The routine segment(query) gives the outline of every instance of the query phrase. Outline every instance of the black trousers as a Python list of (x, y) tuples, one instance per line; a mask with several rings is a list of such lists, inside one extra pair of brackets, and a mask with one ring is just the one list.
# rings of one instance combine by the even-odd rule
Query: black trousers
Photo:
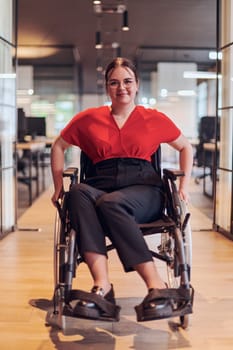
[(134, 266), (140, 263), (152, 261), (152, 257), (142, 233), (138, 227), (137, 223), (145, 223), (151, 221), (160, 217), (164, 206), (164, 196), (162, 191), (155, 186), (149, 185), (134, 185), (126, 187), (110, 192), (102, 191), (84, 183), (80, 183), (73, 186), (70, 192), (69, 202), (71, 222), (72, 226), (77, 233), (78, 246), (81, 257), (86, 252), (95, 252), (101, 254), (107, 255), (105, 239), (108, 236), (116, 249), (125, 271), (132, 271)]

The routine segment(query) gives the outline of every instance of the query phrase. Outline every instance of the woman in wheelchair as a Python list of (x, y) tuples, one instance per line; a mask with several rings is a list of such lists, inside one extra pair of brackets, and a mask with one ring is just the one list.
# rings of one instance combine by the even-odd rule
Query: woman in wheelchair
[[(105, 239), (107, 234), (116, 249), (125, 272), (136, 270), (139, 275), (145, 283), (147, 296), (144, 300), (140, 309), (143, 320), (164, 318), (171, 317), (172, 309), (167, 286), (161, 278), (157, 270), (152, 257), (142, 233), (138, 227), (138, 223), (145, 223), (160, 217), (164, 207), (164, 198), (163, 187), (160, 177), (154, 169), (151, 163), (151, 157), (157, 149), (161, 143), (167, 143), (177, 150), (180, 156), (180, 166), (185, 174), (179, 181), (179, 193), (182, 199), (188, 201), (188, 187), (193, 159), (191, 146), (178, 127), (165, 115), (157, 110), (146, 108), (135, 103), (135, 99), (139, 88), (139, 82), (136, 70), (132, 62), (124, 58), (116, 58), (108, 66), (105, 73), (106, 90), (111, 100), (111, 106), (102, 106), (85, 110), (74, 116), (55, 141), (52, 147), (51, 156), (51, 164), (55, 191), (52, 196), (52, 202), (55, 204), (63, 194), (63, 182), (64, 154), (66, 149), (73, 145), (78, 146), (91, 160), (94, 166), (91, 176), (87, 176), (84, 182), (75, 184), (71, 189), (69, 196), (69, 207), (72, 227), (77, 232), (78, 250), (89, 269), (93, 280), (93, 289), (89, 292), (83, 292), (75, 307), (75, 316), (96, 319), (118, 320), (119, 308), (116, 304), (113, 287), (109, 278), (106, 246)], [(106, 305), (104, 312), (99, 305)]]

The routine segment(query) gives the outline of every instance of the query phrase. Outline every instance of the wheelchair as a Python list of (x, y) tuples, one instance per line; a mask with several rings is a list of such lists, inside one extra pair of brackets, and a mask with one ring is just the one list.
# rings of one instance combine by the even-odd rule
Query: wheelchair
[[(144, 236), (156, 235), (160, 235), (156, 245), (151, 251), (153, 258), (161, 261), (165, 264), (167, 279), (166, 283), (169, 288), (167, 291), (172, 305), (172, 317), (178, 318), (178, 325), (185, 329), (189, 326), (189, 316), (193, 311), (194, 290), (191, 284), (192, 246), (192, 236), (190, 222), (190, 215), (185, 204), (180, 198), (177, 191), (176, 180), (185, 174), (179, 170), (165, 169), (161, 170), (161, 151), (160, 147), (152, 157), (152, 164), (163, 181), (165, 192), (165, 207), (162, 217), (154, 222), (138, 224)], [(71, 188), (75, 183), (84, 181), (86, 177), (90, 176), (94, 166), (85, 154), (81, 151), (80, 160), (80, 168), (68, 167), (63, 174), (63, 178), (68, 180), (68, 190), (64, 192), (63, 198), (57, 204), (54, 233), (54, 291), (53, 302), (54, 306), (53, 315), (58, 319), (58, 325), (62, 330), (65, 326), (65, 320), (66, 316), (73, 317), (70, 306), (72, 302), (85, 292), (79, 290), (73, 289), (73, 280), (76, 276), (77, 268), (84, 261), (79, 253), (76, 238), (77, 233), (71, 228), (68, 209), (69, 193)], [(135, 307), (138, 321), (145, 321), (140, 315), (141, 304)], [(106, 242), (107, 251), (114, 249), (113, 244)], [(104, 310), (105, 305), (98, 305)], [(118, 315), (113, 321), (119, 320)]]

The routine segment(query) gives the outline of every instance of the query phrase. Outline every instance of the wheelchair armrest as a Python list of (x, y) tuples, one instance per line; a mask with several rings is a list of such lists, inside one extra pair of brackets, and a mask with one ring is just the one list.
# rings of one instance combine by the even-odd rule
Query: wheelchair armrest
[(172, 169), (163, 169), (163, 174), (168, 178), (174, 181), (178, 178), (176, 177), (184, 176), (184, 171), (180, 170)]
[(63, 177), (71, 177), (69, 178), (73, 181), (76, 181), (78, 177), (78, 173), (79, 169), (75, 167), (69, 167), (63, 171)]

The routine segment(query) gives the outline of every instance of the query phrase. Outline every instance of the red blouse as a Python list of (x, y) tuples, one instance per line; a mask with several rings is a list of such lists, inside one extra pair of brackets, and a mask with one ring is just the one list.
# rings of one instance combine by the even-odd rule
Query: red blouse
[(178, 138), (181, 133), (180, 129), (165, 115), (157, 110), (142, 107), (137, 105), (121, 129), (117, 125), (112, 115), (108, 106), (103, 106), (95, 108), (91, 108), (81, 112), (74, 116), (64, 129), (61, 131), (61, 135), (64, 140), (70, 144), (80, 147), (88, 156), (95, 163), (112, 158), (137, 158), (150, 161), (150, 157), (157, 149), (161, 143), (168, 143), (173, 141)]

